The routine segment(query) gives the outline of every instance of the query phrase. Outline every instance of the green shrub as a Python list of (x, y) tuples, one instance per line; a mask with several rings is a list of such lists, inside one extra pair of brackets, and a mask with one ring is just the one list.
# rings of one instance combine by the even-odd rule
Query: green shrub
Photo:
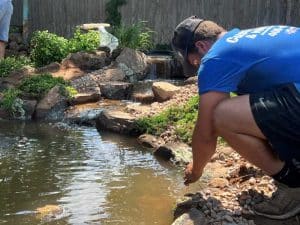
[(17, 97), (21, 94), (20, 90), (14, 88), (10, 88), (10, 89), (5, 90), (3, 94), (3, 97), (0, 103), (0, 107), (6, 110), (14, 117), (18, 114), (20, 115), (18, 116), (23, 116), (25, 113), (23, 107), (23, 101), (19, 98)]
[(144, 51), (150, 50), (154, 46), (153, 37), (154, 32), (145, 26), (145, 22), (141, 22), (137, 23), (130, 26), (121, 25), (121, 26), (115, 28), (113, 32), (114, 35), (118, 38), (119, 42), (119, 46), (122, 48), (126, 47), (139, 50)]
[(100, 39), (99, 32), (95, 31), (88, 31), (87, 33), (83, 33), (78, 27), (75, 31), (74, 36), (73, 38), (69, 40), (69, 50), (70, 52), (89, 51), (95, 50), (99, 47), (100, 41)]
[(155, 135), (159, 135), (165, 131), (169, 126), (174, 126), (176, 134), (183, 142), (191, 143), (191, 140), (193, 131), (197, 117), (198, 113), (198, 105), (199, 97), (195, 96), (190, 99), (185, 105), (181, 106), (173, 106), (155, 116), (142, 118), (137, 121), (137, 125), (140, 131)]
[(25, 78), (21, 83), (19, 87), (20, 90), (30, 96), (38, 99), (43, 97), (50, 89), (57, 85), (67, 85), (67, 82), (62, 79), (64, 78), (55, 78), (50, 74), (40, 74), (42, 75), (37, 75)]
[(26, 57), (22, 56), (20, 57), (8, 57), (4, 59), (0, 60), (0, 77), (5, 77), (9, 75), (9, 73), (15, 70), (21, 69), (23, 67), (27, 65), (31, 65), (30, 59)]
[(62, 37), (57, 36), (56, 34), (50, 33), (47, 31), (38, 31), (34, 33), (30, 43), (31, 47), (30, 57), (37, 67), (39, 67), (47, 65), (53, 62), (59, 62), (64, 58), (66, 57), (69, 52), (69, 45), (68, 40)]

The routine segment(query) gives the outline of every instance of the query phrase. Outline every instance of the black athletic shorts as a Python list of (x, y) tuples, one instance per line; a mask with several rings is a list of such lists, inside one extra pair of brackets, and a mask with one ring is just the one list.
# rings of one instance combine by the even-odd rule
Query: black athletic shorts
[(278, 155), (281, 160), (286, 161), (291, 161), (296, 158), (299, 162), (300, 156), (300, 91), (296, 88), (294, 84), (286, 84), (277, 87), (269, 91), (252, 94), (250, 94), (250, 105), (255, 120), (258, 126), (267, 139), (273, 149)]

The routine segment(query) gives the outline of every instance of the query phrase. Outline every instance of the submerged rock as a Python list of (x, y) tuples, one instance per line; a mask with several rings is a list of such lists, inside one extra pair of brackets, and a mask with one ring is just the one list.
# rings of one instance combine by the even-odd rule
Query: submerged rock
[(157, 148), (161, 145), (165, 143), (164, 142), (163, 139), (160, 138), (152, 135), (146, 134), (144, 134), (138, 137), (138, 142), (143, 146), (147, 148), (153, 148), (151, 149)]
[(154, 155), (155, 155), (165, 160), (170, 161), (177, 165), (185, 165), (189, 163), (192, 159), (192, 155), (191, 148), (187, 145), (183, 143), (167, 143), (167, 144), (160, 146), (154, 151)]
[(141, 134), (140, 133), (136, 125), (136, 118), (131, 115), (127, 113), (121, 111), (113, 110), (103, 110), (100, 114), (98, 118), (96, 120), (96, 126), (98, 130), (108, 130), (122, 134), (135, 135)]

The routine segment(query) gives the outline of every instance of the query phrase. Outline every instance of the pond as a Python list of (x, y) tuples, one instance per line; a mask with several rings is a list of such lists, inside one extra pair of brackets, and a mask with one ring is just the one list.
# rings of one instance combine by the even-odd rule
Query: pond
[[(182, 171), (176, 169), (165, 163), (159, 161), (147, 150), (142, 148), (134, 138), (122, 136), (105, 132), (98, 132), (94, 127), (71, 127), (61, 124), (28, 123), (0, 121), (0, 224), (13, 225), (57, 224), (62, 225), (102, 224), (127, 225), (166, 225), (172, 223), (172, 210), (177, 196), (182, 196), (186, 190), (182, 183)], [(42, 208), (50, 205), (58, 207), (61, 211), (50, 216), (35, 212), (38, 208)]]

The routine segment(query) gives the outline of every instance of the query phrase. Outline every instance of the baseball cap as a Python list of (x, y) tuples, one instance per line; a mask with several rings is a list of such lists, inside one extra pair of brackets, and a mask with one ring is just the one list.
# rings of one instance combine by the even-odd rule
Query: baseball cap
[(192, 16), (187, 18), (177, 25), (177, 26), (174, 31), (174, 33), (171, 44), (173, 49), (183, 60), (183, 67), (185, 75), (194, 75), (197, 71), (198, 68), (194, 66), (189, 63), (187, 58), (189, 49), (192, 47), (192, 44), (194, 33), (199, 26), (204, 20), (199, 18), (196, 16)]

